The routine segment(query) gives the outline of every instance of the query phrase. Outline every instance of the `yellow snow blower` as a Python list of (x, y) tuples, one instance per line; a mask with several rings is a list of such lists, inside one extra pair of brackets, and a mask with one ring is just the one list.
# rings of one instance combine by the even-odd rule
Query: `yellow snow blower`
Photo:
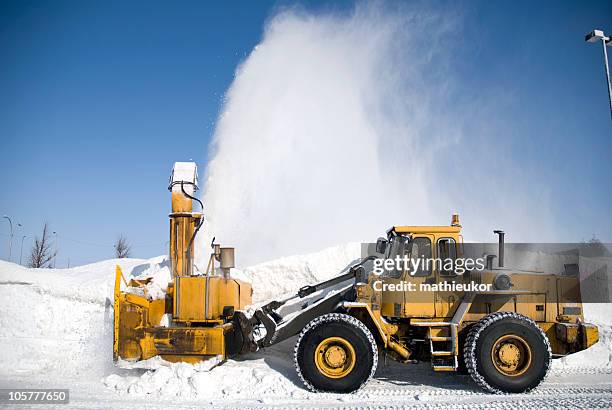
[[(194, 195), (197, 188), (197, 169), (195, 163), (178, 162), (174, 165), (169, 188), (172, 194), (172, 212), (170, 216), (170, 267), (173, 281), (168, 286), (165, 299), (152, 300), (147, 293), (147, 285), (150, 280), (125, 280), (118, 265), (116, 269), (114, 299), (114, 357), (126, 360), (141, 360), (160, 355), (166, 360), (194, 362), (213, 357), (224, 359), (237, 353), (244, 343), (233, 321), (234, 312), (251, 304), (252, 290), (250, 284), (231, 278), (230, 269), (234, 267), (234, 249), (221, 247), (213, 243), (213, 250), (205, 273), (196, 272), (194, 268), (194, 239), (203, 222), (203, 213), (193, 211), (193, 201), (201, 203)], [(125, 292), (120, 291), (122, 280), (127, 288)], [(220, 275), (215, 266), (217, 261), (219, 265)]]
[[(213, 357), (222, 359), (275, 344), (296, 335), (295, 364), (298, 375), (309, 390), (328, 392), (352, 392), (363, 386), (376, 370), (379, 353), (403, 363), (428, 360), (436, 372), (467, 372), (480, 387), (495, 393), (517, 393), (532, 390), (544, 379), (553, 359), (586, 349), (598, 341), (598, 327), (584, 322), (579, 276), (570, 269), (560, 274), (548, 274), (504, 267), (504, 233), (499, 231), (497, 254), (487, 253), (486, 266), (459, 273), (438, 264), (386, 269), (374, 275), (373, 262), (400, 260), (449, 260), (458, 266), (465, 249), (458, 215), (454, 215), (447, 226), (394, 226), (375, 244), (375, 248), (334, 278), (317, 284), (303, 286), (295, 295), (270, 302), (248, 314), (244, 309), (251, 302), (252, 286), (229, 277), (234, 263), (234, 250), (214, 244), (207, 269), (200, 273), (193, 263), (194, 239), (202, 225), (203, 215), (192, 208), (197, 188), (197, 171), (194, 163), (176, 163), (171, 177), (172, 209), (170, 216), (170, 265), (172, 276), (164, 299), (153, 299), (147, 292), (148, 280), (125, 280), (118, 266), (116, 271), (114, 313), (114, 359), (141, 360), (159, 355), (168, 360), (193, 362)], [(498, 267), (493, 267), (493, 258), (498, 259)]]

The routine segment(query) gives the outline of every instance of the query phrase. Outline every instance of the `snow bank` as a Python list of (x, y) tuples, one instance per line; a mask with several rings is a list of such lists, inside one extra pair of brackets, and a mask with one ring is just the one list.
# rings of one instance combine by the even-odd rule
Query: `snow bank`
[(148, 260), (134, 259), (116, 259), (68, 269), (28, 269), (16, 264), (0, 261), (0, 361), (5, 365), (0, 367), (0, 377), (4, 379), (18, 375), (49, 374), (72, 377), (79, 377), (85, 374), (101, 376), (112, 370), (112, 300), (116, 265), (120, 265), (126, 278), (152, 276), (157, 279), (148, 287), (152, 295), (160, 294), (162, 287), (161, 283), (169, 277), (165, 256)]
[(316, 253), (305, 255), (290, 256), (259, 264), (240, 270), (232, 270), (232, 275), (251, 283), (254, 291), (253, 298), (254, 303), (265, 301), (289, 293), (295, 293), (298, 289), (306, 284), (320, 282), (336, 276), (352, 262), (359, 258), (361, 254), (361, 243), (350, 243), (349, 244), (335, 247), (331, 247)]

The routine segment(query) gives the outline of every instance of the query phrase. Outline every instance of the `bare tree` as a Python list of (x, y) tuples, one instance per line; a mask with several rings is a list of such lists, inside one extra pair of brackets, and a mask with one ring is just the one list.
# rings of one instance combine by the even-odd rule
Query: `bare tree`
[(48, 226), (45, 222), (43, 229), (41, 239), (37, 236), (31, 250), (28, 262), (28, 266), (32, 268), (47, 268), (51, 267), (51, 263), (57, 254), (57, 250), (51, 250), (52, 246), (48, 231)]
[(129, 258), (131, 253), (131, 246), (128, 242), (126, 237), (122, 235), (117, 239), (117, 240), (114, 246), (115, 250), (115, 257), (118, 258)]

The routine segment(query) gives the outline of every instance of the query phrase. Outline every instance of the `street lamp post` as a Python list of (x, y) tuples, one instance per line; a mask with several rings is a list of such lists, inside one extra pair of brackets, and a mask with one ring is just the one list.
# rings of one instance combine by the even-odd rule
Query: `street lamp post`
[(22, 263), (22, 259), (23, 247), (24, 239), (28, 236), (24, 235), (23, 235), (21, 240), (20, 255), (19, 264), (21, 265)]
[(11, 261), (13, 233), (13, 228), (12, 221), (10, 217), (6, 215), (4, 215), (3, 218), (8, 220), (10, 225), (9, 247), (9, 252), (8, 259), (9, 263)]
[(611, 118), (612, 118), (612, 87), (610, 77), (608, 61), (607, 50), (607, 46), (612, 46), (612, 37), (606, 36), (602, 30), (594, 30), (585, 36), (585, 41), (592, 43), (601, 42), (603, 48), (604, 60), (604, 64), (607, 83)]

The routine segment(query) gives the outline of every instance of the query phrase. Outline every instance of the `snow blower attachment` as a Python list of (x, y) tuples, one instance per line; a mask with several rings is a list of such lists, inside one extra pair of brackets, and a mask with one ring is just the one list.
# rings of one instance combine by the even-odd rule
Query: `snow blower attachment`
[[(194, 266), (194, 240), (203, 222), (203, 213), (193, 211), (193, 201), (201, 203), (194, 195), (197, 188), (197, 170), (195, 162), (178, 162), (174, 165), (169, 188), (172, 195), (172, 212), (170, 216), (170, 267), (173, 281), (168, 284), (165, 298), (154, 300), (148, 295), (146, 287), (150, 280), (132, 280), (126, 282), (118, 265), (116, 269), (114, 299), (114, 360), (143, 360), (158, 355), (169, 361), (197, 362), (213, 357), (223, 359), (238, 353), (243, 344), (242, 335), (233, 324), (234, 313), (251, 303), (252, 289), (250, 284), (230, 278), (230, 269), (234, 267), (234, 249), (221, 247), (213, 243), (213, 249), (206, 272), (199, 272)], [(216, 273), (215, 261), (220, 264), (221, 275)], [(125, 291), (121, 291), (122, 280), (126, 287)]]
[[(273, 345), (296, 335), (295, 362), (297, 372), (307, 388), (313, 391), (345, 393), (359, 390), (376, 372), (379, 353), (406, 364), (429, 361), (434, 372), (467, 372), (480, 387), (493, 393), (521, 393), (537, 387), (550, 368), (551, 359), (584, 350), (598, 341), (598, 327), (584, 322), (579, 276), (536, 273), (505, 267), (503, 231), (495, 231), (499, 236), (498, 255), (487, 254), (485, 269), (458, 274), (434, 263), (414, 270), (395, 268), (375, 275), (372, 268), (374, 262), (436, 258), (458, 262), (464, 249), (459, 218), (455, 213), (447, 226), (394, 226), (377, 243), (371, 255), (356, 262), (338, 276), (322, 283), (304, 286), (295, 295), (270, 302), (248, 315), (243, 309), (251, 303), (252, 287), (229, 276), (234, 263), (234, 250), (214, 244), (206, 272), (199, 272), (193, 262), (193, 242), (203, 220), (202, 213), (191, 210), (198, 181), (194, 163), (176, 163), (171, 177), (172, 209), (170, 216), (170, 262), (172, 277), (164, 299), (154, 300), (147, 294), (148, 280), (126, 280), (117, 266), (115, 288), (114, 359), (140, 360), (159, 355), (168, 360), (193, 362), (212, 357), (225, 358)], [(216, 275), (215, 262), (220, 264), (220, 273)], [(498, 268), (492, 266), (497, 256)], [(121, 291), (122, 279), (127, 289)], [(468, 287), (453, 288), (457, 284)]]

